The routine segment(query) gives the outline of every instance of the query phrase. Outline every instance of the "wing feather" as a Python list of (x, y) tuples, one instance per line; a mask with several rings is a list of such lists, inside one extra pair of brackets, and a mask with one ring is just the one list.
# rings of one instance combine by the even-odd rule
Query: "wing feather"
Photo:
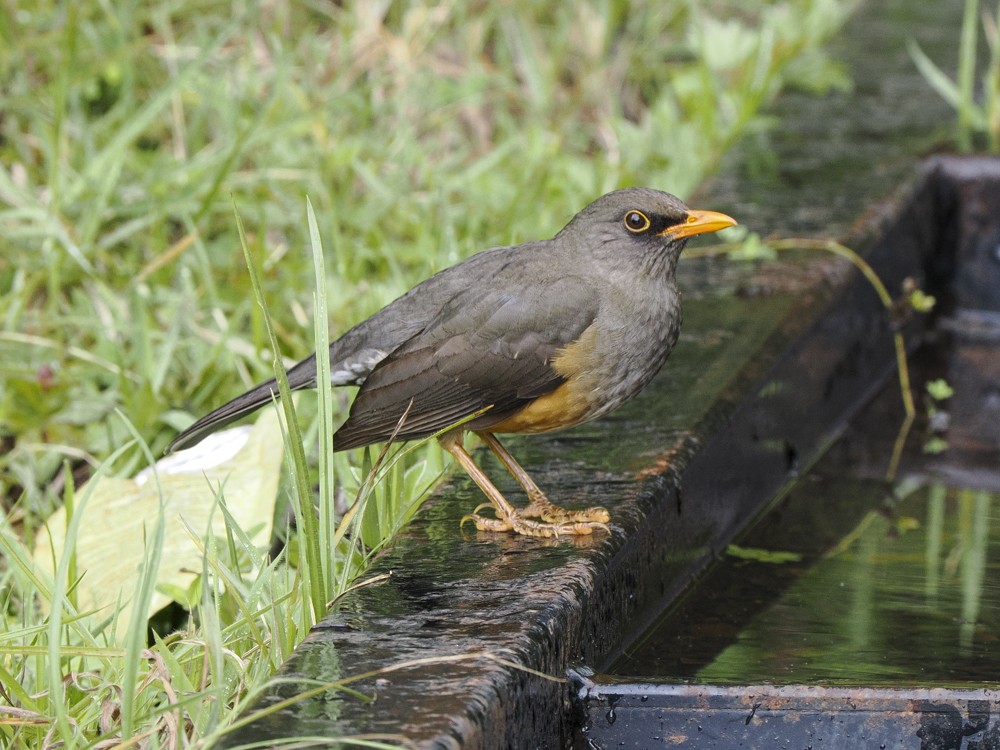
[(581, 336), (597, 315), (596, 295), (582, 277), (564, 277), (547, 284), (520, 285), (531, 289), (517, 295), (499, 283), (486, 292), (468, 290), (451, 299), (426, 327), (380, 361), (362, 385), (347, 419), (334, 436), (334, 450), (342, 450), (388, 439), (411, 400), (413, 404), (398, 439), (405, 440), (423, 438), (488, 407), (489, 411), (475, 420), (480, 429), (499, 422), (566, 381), (551, 365), (558, 351)]

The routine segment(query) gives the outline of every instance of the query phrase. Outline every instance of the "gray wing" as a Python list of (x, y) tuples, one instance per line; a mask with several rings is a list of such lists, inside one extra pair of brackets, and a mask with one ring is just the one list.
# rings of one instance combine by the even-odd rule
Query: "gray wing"
[[(534, 275), (517, 274), (511, 284), (495, 277), (487, 289), (468, 290), (454, 297), (425, 328), (380, 361), (365, 381), (352, 406), (349, 417), (334, 436), (334, 450), (342, 450), (388, 439), (412, 400), (412, 405), (398, 440), (424, 438), (489, 406), (489, 410), (476, 424), (483, 429), (515, 413), (536, 398), (557, 388), (565, 379), (551, 367), (558, 351), (581, 336), (597, 316), (597, 300), (592, 288), (581, 278), (566, 277), (546, 282)], [(525, 278), (535, 283), (524, 285)]]
[[(348, 331), (330, 345), (331, 385), (361, 385), (382, 359), (424, 329), (441, 311), (448, 301), (465, 292), (469, 278), (493, 278), (519, 257), (543, 252), (544, 242), (509, 248), (497, 248), (480, 253), (431, 277)], [(276, 381), (272, 378), (254, 387), (204, 416), (178, 435), (168, 446), (167, 453), (193, 446), (205, 437), (268, 404), (278, 396)], [(317, 368), (314, 353), (288, 370), (289, 388), (296, 390), (315, 387)]]

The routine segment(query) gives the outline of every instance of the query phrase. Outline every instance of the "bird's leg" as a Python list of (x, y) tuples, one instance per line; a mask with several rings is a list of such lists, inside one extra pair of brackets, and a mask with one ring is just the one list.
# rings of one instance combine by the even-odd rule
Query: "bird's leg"
[(512, 531), (522, 535), (540, 537), (555, 537), (561, 535), (587, 535), (592, 533), (595, 528), (604, 528), (604, 523), (584, 522), (539, 522), (526, 518), (513, 507), (474, 461), (462, 444), (462, 431), (457, 430), (444, 434), (440, 439), (441, 446), (452, 455), (486, 495), (494, 507), (498, 517), (494, 519), (484, 518), (475, 513), (465, 516), (461, 521), (472, 520), (478, 530), (499, 532)]
[(551, 503), (542, 491), (523, 468), (492, 433), (481, 431), (475, 433), (480, 437), (523, 488), (529, 498), (529, 505), (520, 512), (521, 516), (528, 518), (539, 518), (550, 523), (586, 523), (607, 524), (610, 520), (610, 515), (605, 508), (597, 506), (581, 510), (570, 510)]

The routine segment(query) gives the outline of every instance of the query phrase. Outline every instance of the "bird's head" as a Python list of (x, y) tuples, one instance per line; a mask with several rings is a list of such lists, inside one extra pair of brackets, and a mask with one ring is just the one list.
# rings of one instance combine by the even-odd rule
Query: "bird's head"
[(659, 251), (671, 257), (668, 262), (671, 267), (689, 238), (696, 235), (714, 232), (738, 223), (728, 215), (713, 211), (690, 209), (678, 198), (668, 193), (646, 188), (629, 188), (608, 193), (595, 201), (578, 213), (558, 235), (571, 241), (586, 238), (588, 245), (614, 252), (627, 252), (633, 249), (644, 251)]

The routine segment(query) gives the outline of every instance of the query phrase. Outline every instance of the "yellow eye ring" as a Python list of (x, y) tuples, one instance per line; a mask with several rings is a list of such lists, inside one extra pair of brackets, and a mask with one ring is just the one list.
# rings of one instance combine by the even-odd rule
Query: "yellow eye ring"
[(630, 210), (625, 214), (624, 221), (624, 225), (631, 233), (638, 234), (644, 232), (650, 228), (651, 224), (650, 220), (643, 212), (636, 210)]

